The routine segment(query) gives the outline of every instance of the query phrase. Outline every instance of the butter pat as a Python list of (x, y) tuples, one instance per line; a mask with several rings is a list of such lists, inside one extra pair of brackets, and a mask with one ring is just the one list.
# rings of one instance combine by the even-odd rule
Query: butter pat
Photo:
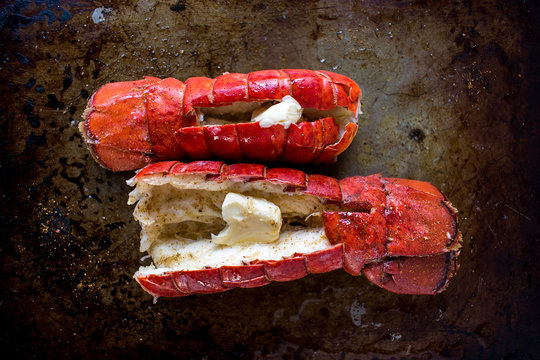
[(287, 130), (291, 124), (296, 123), (302, 118), (302, 108), (298, 102), (291, 96), (288, 95), (283, 98), (281, 102), (266, 109), (263, 108), (253, 111), (251, 122), (258, 122), (263, 129), (280, 123)]
[(222, 205), (222, 216), (228, 225), (217, 235), (212, 235), (212, 241), (217, 244), (224, 245), (230, 245), (260, 243), (269, 243), (274, 242), (279, 238), (282, 221), (280, 208), (271, 202), (264, 199), (232, 193), (228, 193)]

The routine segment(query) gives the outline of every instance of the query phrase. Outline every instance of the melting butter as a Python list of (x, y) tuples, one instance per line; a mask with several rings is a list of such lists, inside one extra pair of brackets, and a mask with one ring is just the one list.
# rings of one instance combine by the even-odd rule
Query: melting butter
[(222, 218), (226, 221), (227, 225), (218, 235), (212, 235), (212, 241), (217, 244), (224, 245), (230, 245), (257, 243), (272, 243), (279, 239), (282, 222), (282, 218), (280, 208), (268, 200), (234, 193), (228, 193), (222, 205)]
[(288, 95), (283, 98), (281, 102), (275, 105), (265, 108), (263, 107), (254, 111), (253, 110), (251, 122), (259, 122), (260, 126), (264, 128), (270, 127), (276, 124), (281, 124), (287, 130), (291, 124), (296, 123), (302, 118), (302, 107), (292, 96)]

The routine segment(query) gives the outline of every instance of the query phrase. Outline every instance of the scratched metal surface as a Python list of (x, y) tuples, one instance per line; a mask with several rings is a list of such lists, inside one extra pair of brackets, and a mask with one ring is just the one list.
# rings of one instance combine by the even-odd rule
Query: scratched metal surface
[[(538, 2), (485, 1), (482, 5), (469, 2), (393, 1), (302, 1), (298, 2), (184, 1), (70, 2), (21, 0), (3, 4), (0, 13), (0, 102), (1, 240), (0, 261), (2, 268), (0, 309), (4, 326), (0, 338), (3, 353), (20, 358), (99, 357), (174, 358), (337, 359), (378, 358), (483, 358), (538, 359), (539, 313), (538, 141), (538, 72), (540, 25)], [(432, 297), (395, 295), (341, 271), (253, 289), (175, 299), (161, 299), (155, 305), (131, 278), (143, 255), (138, 252), (138, 228), (126, 203), (129, 189), (124, 181), (132, 174), (113, 174), (94, 164), (76, 128), (89, 95), (106, 82), (139, 78), (144, 75), (179, 78), (284, 67), (334, 70), (354, 78), (365, 91), (358, 137), (336, 166), (315, 170), (340, 177), (374, 173), (430, 181), (445, 192), (459, 210), (464, 240), (460, 271), (445, 293)]]

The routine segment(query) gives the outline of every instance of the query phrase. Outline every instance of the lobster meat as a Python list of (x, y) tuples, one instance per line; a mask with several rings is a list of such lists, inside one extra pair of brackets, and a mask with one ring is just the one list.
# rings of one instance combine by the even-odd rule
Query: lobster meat
[[(79, 128), (93, 157), (103, 166), (114, 171), (134, 170), (154, 162), (187, 158), (194, 160), (215, 158), (233, 162), (246, 160), (260, 162), (280, 161), (297, 164), (315, 163), (324, 164), (332, 163), (351, 143), (356, 133), (361, 91), (357, 84), (348, 77), (328, 71), (286, 69), (257, 71), (246, 74), (226, 73), (213, 79), (202, 77), (189, 78), (185, 83), (173, 78), (160, 79), (146, 76), (143, 80), (110, 83), (103, 86), (91, 97)], [(257, 114), (265, 118), (272, 106), (292, 97), (293, 104), (289, 108), (299, 107), (299, 114), (293, 122), (284, 124), (280, 118), (270, 121), (255, 120)], [(269, 112), (277, 113), (276, 109)]]
[(353, 275), (364, 274), (372, 282), (392, 292), (410, 294), (435, 294), (444, 290), (457, 270), (457, 262), (462, 236), (457, 226), (456, 210), (439, 190), (427, 182), (383, 177), (379, 175), (349, 177), (341, 180), (321, 175), (310, 175), (298, 170), (286, 168), (268, 168), (259, 164), (239, 164), (227, 165), (219, 161), (197, 161), (190, 163), (168, 161), (148, 165), (127, 182), (136, 188), (130, 193), (129, 204), (137, 204), (133, 215), (141, 224), (141, 251), (148, 251), (153, 260), (153, 265), (141, 267), (134, 276), (143, 288), (156, 298), (160, 296), (176, 297), (199, 293), (215, 293), (237, 288), (247, 288), (265, 285), (273, 281), (291, 281), (312, 273), (322, 273), (341, 268)]

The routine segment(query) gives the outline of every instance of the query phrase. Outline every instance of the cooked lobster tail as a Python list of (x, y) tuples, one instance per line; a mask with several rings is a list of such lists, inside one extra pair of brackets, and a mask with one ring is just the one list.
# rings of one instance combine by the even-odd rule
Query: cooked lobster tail
[[(345, 76), (326, 71), (284, 69), (258, 71), (247, 74), (227, 73), (214, 79), (199, 77), (190, 78), (184, 83), (172, 78), (162, 79), (147, 76), (142, 80), (111, 83), (104, 85), (92, 96), (83, 115), (84, 121), (80, 123), (80, 129), (93, 156), (102, 166), (117, 171), (137, 169), (150, 163), (168, 159), (205, 159), (216, 158), (231, 161), (280, 161), (301, 164), (312, 162), (324, 164), (331, 163), (349, 146), (356, 132), (361, 91), (357, 84)], [(292, 97), (301, 110), (298, 119), (284, 125), (279, 114), (276, 122), (252, 121), (256, 114), (288, 97)]]
[[(227, 165), (218, 161), (201, 161), (185, 163), (171, 161), (150, 165), (140, 171), (129, 183), (136, 186), (130, 197), (130, 203), (138, 203), (134, 215), (142, 224), (141, 250), (151, 253), (155, 265), (141, 268), (134, 276), (144, 289), (154, 296), (182, 296), (198, 293), (216, 293), (239, 287), (252, 287), (265, 285), (273, 281), (289, 281), (314, 273), (320, 273), (342, 268), (352, 275), (365, 274), (370, 281), (392, 292), (411, 294), (435, 294), (444, 290), (457, 270), (457, 258), (462, 237), (457, 225), (456, 210), (439, 190), (429, 183), (383, 177), (379, 175), (349, 177), (341, 180), (319, 175), (309, 175), (294, 169), (269, 169), (262, 165), (248, 164)], [(247, 242), (223, 241), (223, 234), (231, 232), (235, 224), (223, 221), (229, 217), (238, 219), (244, 235), (254, 226), (258, 229), (279, 229), (277, 238), (265, 237), (263, 230)], [(231, 202), (231, 195), (249, 204), (262, 201), (265, 205), (260, 208)], [(248, 217), (263, 208), (262, 220)], [(271, 211), (280, 213), (279, 224)], [(229, 203), (235, 212), (226, 213)]]

